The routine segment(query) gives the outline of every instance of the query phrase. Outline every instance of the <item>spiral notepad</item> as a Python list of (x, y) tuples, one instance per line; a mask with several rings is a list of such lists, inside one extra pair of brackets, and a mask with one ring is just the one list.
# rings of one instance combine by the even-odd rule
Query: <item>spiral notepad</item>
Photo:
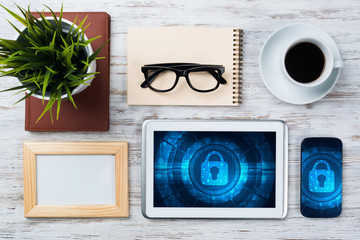
[[(242, 67), (242, 30), (230, 28), (193, 28), (171, 27), (130, 27), (128, 31), (128, 77), (127, 81), (128, 105), (184, 105), (235, 106), (241, 103), (241, 93), (242, 79), (241, 75)], [(223, 76), (228, 83), (222, 84), (215, 91), (206, 93), (200, 93), (193, 90), (188, 86), (185, 79), (181, 79), (176, 87), (171, 92), (155, 92), (148, 88), (141, 88), (140, 85), (144, 80), (144, 76), (141, 71), (141, 67), (146, 64), (167, 63), (177, 63), (181, 62), (205, 64), (214, 64), (226, 66)]]

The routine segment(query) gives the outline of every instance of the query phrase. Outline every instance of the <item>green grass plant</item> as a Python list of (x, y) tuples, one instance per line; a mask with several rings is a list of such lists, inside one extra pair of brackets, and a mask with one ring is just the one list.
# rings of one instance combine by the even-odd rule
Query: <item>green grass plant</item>
[(105, 46), (106, 42), (90, 56), (86, 56), (85, 47), (101, 36), (86, 40), (85, 39), (84, 31), (89, 27), (89, 24), (85, 26), (86, 18), (79, 22), (78, 26), (74, 25), (78, 20), (76, 18), (69, 31), (64, 32), (62, 28), (63, 10), (63, 5), (57, 18), (55, 14), (47, 5), (45, 8), (50, 11), (53, 21), (46, 20), (43, 12), (37, 12), (40, 17), (36, 17), (31, 13), (30, 8), (26, 9), (17, 6), (21, 14), (19, 15), (0, 4), (1, 7), (5, 10), (20, 23), (26, 27), (26, 31), (22, 31), (9, 21), (8, 22), (19, 34), (19, 38), (14, 40), (0, 39), (0, 77), (17, 77), (22, 84), (2, 91), (12, 91), (17, 90), (21, 92), (27, 91), (29, 93), (15, 103), (15, 104), (35, 94), (41, 94), (43, 99), (43, 105), (45, 95), (50, 97), (42, 113), (39, 117), (37, 121), (41, 119), (46, 112), (50, 113), (51, 121), (53, 121), (52, 110), (53, 105), (57, 102), (57, 108), (56, 119), (59, 119), (60, 109), (63, 94), (67, 94), (67, 99), (77, 108), (71, 93), (73, 89), (82, 84), (87, 84), (86, 81), (91, 79), (99, 72), (87, 73), (91, 62), (100, 58), (96, 57), (102, 48)]

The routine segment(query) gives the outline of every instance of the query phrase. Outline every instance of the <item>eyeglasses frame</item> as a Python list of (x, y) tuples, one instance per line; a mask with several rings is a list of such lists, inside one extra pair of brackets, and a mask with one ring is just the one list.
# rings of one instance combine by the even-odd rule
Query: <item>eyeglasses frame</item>
[[(145, 81), (140, 85), (143, 88), (149, 87), (152, 90), (156, 92), (167, 92), (171, 91), (175, 88), (179, 81), (180, 77), (185, 77), (186, 80), (191, 89), (195, 91), (204, 93), (213, 91), (217, 89), (221, 84), (227, 84), (226, 80), (221, 76), (225, 71), (225, 67), (221, 65), (215, 65), (205, 64), (205, 65), (194, 63), (160, 63), (158, 64), (152, 64), (144, 65), (141, 70), (145, 77)], [(197, 72), (199, 71), (206, 71), (210, 73), (217, 81), (217, 83), (215, 87), (211, 89), (205, 90), (198, 89), (193, 86), (189, 78), (189, 73), (193, 72)], [(156, 89), (151, 86), (151, 82), (160, 74), (166, 70), (171, 71), (176, 74), (176, 78), (174, 83), (172, 87), (168, 89), (162, 90)], [(148, 73), (149, 70), (155, 70), (156, 72), (149, 76)]]

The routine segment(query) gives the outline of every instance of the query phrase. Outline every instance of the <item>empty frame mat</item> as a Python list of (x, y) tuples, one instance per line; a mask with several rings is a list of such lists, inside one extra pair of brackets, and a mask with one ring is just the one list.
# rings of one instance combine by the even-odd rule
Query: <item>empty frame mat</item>
[(29, 142), (24, 144), (24, 205), (25, 217), (128, 217), (128, 175), (127, 142)]

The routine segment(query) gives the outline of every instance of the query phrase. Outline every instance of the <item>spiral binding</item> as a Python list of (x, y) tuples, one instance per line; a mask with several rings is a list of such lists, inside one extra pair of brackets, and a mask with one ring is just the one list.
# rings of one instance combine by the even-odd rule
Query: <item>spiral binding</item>
[(239, 104), (243, 101), (241, 101), (242, 81), (242, 65), (243, 55), (242, 51), (243, 43), (243, 31), (240, 29), (233, 29), (233, 104)]

